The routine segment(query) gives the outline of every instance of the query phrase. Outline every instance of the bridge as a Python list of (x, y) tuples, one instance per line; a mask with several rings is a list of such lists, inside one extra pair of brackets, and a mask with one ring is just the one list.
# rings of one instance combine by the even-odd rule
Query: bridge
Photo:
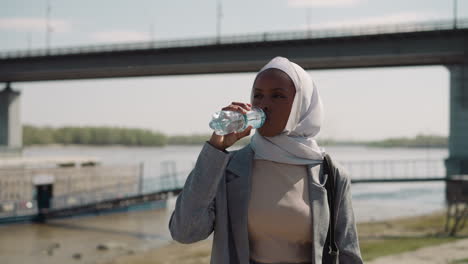
[(452, 21), (387, 25), (334, 30), (302, 31), (254, 34), (216, 38), (207, 38), (114, 45), (61, 48), (0, 53), (0, 82), (6, 83), (6, 88), (0, 94), (0, 146), (5, 146), (9, 149), (21, 148), (21, 125), (19, 121), (19, 102), (20, 94), (11, 88), (11, 83), (25, 81), (60, 80), (103, 78), (169, 75), (247, 72), (255, 72), (271, 58), (278, 55), (285, 56), (298, 63), (307, 69), (328, 69), (428, 65), (445, 65), (450, 73), (450, 112), (449, 157), (446, 161), (447, 175), (464, 174), (468, 173), (468, 20), (460, 20), (454, 29)]
[(390, 25), (322, 31), (297, 31), (243, 35), (218, 38), (206, 38), (126, 44), (76, 47), (0, 53), (0, 82), (84, 79), (147, 76), (226, 73), (243, 72), (256, 72), (272, 57), (280, 55), (288, 57), (297, 62), (306, 69), (332, 69), (366, 67), (379, 67), (425, 65), (444, 65), (463, 64), (466, 60), (468, 21), (459, 21), (457, 29), (453, 29), (453, 21), (414, 24)]

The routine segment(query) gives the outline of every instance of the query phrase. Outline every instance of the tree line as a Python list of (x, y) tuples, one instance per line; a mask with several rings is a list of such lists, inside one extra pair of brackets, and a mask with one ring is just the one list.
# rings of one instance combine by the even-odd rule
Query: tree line
[[(138, 146), (154, 146), (177, 145), (197, 145), (202, 144), (210, 138), (212, 134), (175, 135), (170, 136), (163, 133), (146, 129), (114, 127), (106, 127), (102, 126), (94, 127), (89, 126), (83, 127), (61, 127), (57, 128), (47, 127), (41, 127), (29, 125), (23, 125), (23, 143), (25, 146), (36, 145), (59, 144), (67, 145), (72, 144), (95, 145), (115, 145)], [(393, 138), (377, 141), (338, 141), (331, 139), (319, 139), (319, 145), (327, 146), (334, 145), (363, 145), (373, 147), (429, 147), (446, 148), (448, 144), (447, 137), (432, 135), (418, 135), (413, 138)], [(245, 137), (235, 144), (240, 145), (245, 145), (249, 143), (250, 137)]]
[(415, 137), (411, 138), (404, 137), (398, 138), (391, 138), (379, 141), (370, 142), (366, 145), (377, 147), (397, 147), (420, 148), (444, 148), (448, 147), (448, 138), (443, 136), (433, 135), (426, 135), (420, 134)]
[[(83, 127), (62, 127), (58, 128), (33, 126), (34, 125), (23, 125), (23, 145), (27, 146), (34, 145), (62, 144), (65, 145), (75, 144), (90, 145), (114, 145), (137, 146), (154, 146), (177, 145), (199, 145), (210, 139), (211, 134), (173, 135), (175, 136), (169, 136), (161, 132), (154, 131), (147, 129), (97, 126), (99, 127), (93, 127), (89, 126)], [(248, 144), (249, 141), (248, 137), (240, 140), (237, 144), (244, 145)]]
[(62, 144), (66, 145), (71, 144), (102, 145), (117, 145), (115, 144), (131, 146), (162, 146), (167, 145), (169, 141), (169, 137), (160, 132), (156, 132), (146, 129), (125, 128), (117, 127), (62, 127), (58, 128), (46, 127), (38, 127), (29, 125), (25, 125), (23, 128), (23, 142), (24, 146), (33, 145)]

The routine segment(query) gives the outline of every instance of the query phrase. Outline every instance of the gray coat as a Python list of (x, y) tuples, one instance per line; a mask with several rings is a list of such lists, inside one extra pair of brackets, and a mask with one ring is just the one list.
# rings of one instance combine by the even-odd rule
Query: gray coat
[[(211, 264), (249, 264), (249, 245), (247, 221), (248, 204), (250, 192), (250, 181), (252, 164), (254, 152), (249, 145), (237, 151), (229, 152), (220, 151), (209, 144), (205, 143), (194, 168), (187, 178), (183, 191), (179, 195), (169, 223), (170, 232), (173, 239), (181, 243), (193, 243), (207, 238), (214, 230), (211, 260)], [(337, 214), (336, 239), (340, 253), (340, 264), (357, 264), (362, 263), (351, 200), (349, 177), (344, 174), (342, 169), (338, 166), (337, 179), (337, 191), (336, 195), (337, 205)], [(321, 165), (309, 166), (308, 186), (312, 221), (312, 264), (322, 264), (322, 252), (327, 235), (329, 219), (329, 209), (327, 199), (327, 192), (324, 186), (327, 175), (322, 174)]]

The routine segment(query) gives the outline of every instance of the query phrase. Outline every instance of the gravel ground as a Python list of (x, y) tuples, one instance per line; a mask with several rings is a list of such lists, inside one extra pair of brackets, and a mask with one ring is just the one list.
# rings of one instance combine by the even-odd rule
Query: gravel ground
[[(447, 264), (457, 260), (468, 259), (468, 239), (463, 239), (455, 242), (447, 243), (441, 245), (422, 248), (415, 251), (389, 256), (379, 258), (366, 263), (368, 264), (393, 264), (397, 263), (402, 264)], [(462, 263), (468, 263), (467, 261)]]

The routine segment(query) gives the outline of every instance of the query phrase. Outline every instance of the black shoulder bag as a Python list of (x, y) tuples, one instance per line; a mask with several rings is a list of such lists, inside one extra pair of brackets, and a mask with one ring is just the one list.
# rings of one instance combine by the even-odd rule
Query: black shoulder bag
[(327, 192), (329, 208), (330, 216), (330, 221), (329, 228), (326, 241), (324, 247), (323, 251), (322, 264), (339, 264), (339, 251), (335, 239), (335, 227), (336, 223), (335, 204), (336, 204), (335, 197), (335, 192), (336, 188), (335, 184), (336, 180), (335, 168), (331, 159), (329, 155), (325, 154), (323, 166), (324, 171), (328, 176), (325, 186)]

